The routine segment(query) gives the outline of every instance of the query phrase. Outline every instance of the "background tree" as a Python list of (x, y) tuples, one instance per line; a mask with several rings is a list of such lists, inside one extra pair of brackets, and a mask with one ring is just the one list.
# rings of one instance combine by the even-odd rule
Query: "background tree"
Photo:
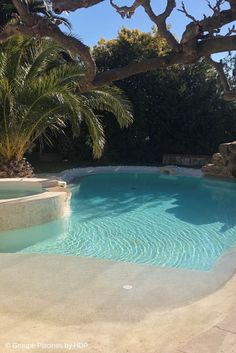
[[(112, 162), (120, 162), (124, 161), (140, 163), (151, 162), (160, 162), (164, 153), (203, 154), (211, 154), (216, 150), (219, 144), (236, 138), (236, 111), (234, 105), (225, 103), (222, 98), (222, 91), (218, 83), (215, 71), (205, 60), (197, 64), (187, 66), (179, 65), (163, 70), (133, 76), (121, 81), (117, 81), (116, 85), (126, 92), (133, 104), (135, 119), (134, 124), (118, 135), (118, 127), (106, 116), (106, 128), (108, 139), (103, 157)], [(94, 49), (94, 53), (98, 67), (103, 71), (125, 65), (129, 62), (140, 60), (144, 57), (163, 55), (168, 49), (165, 41), (152, 39), (160, 35), (154, 30), (150, 33), (143, 33), (137, 30), (130, 30), (123, 28), (119, 33), (116, 39), (107, 41), (102, 38)]]

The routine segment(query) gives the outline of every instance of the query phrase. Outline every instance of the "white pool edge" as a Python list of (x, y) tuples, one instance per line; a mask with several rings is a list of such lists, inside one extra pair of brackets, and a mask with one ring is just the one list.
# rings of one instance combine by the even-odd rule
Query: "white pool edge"
[[(64, 180), (68, 183), (72, 182), (72, 181), (78, 177), (83, 176), (95, 174), (112, 173), (155, 173), (160, 173), (163, 167), (147, 166), (103, 166), (99, 167), (85, 167), (69, 169), (63, 171), (59, 174), (60, 178)], [(203, 175), (201, 169), (188, 168), (184, 167), (172, 166), (165, 166), (165, 168), (171, 167), (175, 167), (175, 174), (173, 175), (179, 176), (183, 176), (202, 177)]]

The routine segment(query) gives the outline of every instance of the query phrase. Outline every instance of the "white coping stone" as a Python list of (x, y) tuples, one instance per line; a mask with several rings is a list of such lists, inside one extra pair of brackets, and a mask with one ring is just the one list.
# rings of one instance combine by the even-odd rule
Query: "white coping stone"
[[(102, 167), (88, 167), (69, 169), (64, 171), (60, 173), (59, 177), (69, 183), (73, 181), (77, 177), (89, 175), (93, 174), (112, 173), (127, 173), (125, 172), (132, 173), (160, 173), (160, 167), (138, 166), (106, 166)], [(176, 175), (185, 176), (202, 177), (202, 170), (198, 169), (179, 167), (176, 166)], [(167, 167), (174, 167), (172, 166), (164, 166)]]

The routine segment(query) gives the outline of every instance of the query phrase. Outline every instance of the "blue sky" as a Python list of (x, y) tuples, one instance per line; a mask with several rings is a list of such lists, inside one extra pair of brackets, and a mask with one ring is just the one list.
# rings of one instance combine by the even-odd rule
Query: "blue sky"
[[(143, 31), (149, 31), (153, 24), (149, 19), (142, 8), (139, 8), (131, 19), (122, 19), (118, 13), (113, 9), (109, 3), (109, 0), (105, 0), (103, 3), (87, 9), (78, 10), (74, 13), (70, 13), (69, 18), (73, 26), (73, 33), (83, 40), (86, 44), (91, 46), (96, 44), (98, 40), (102, 37), (106, 39), (110, 39), (115, 37), (119, 29), (123, 26), (130, 28), (137, 28)], [(210, 15), (211, 11), (206, 4), (206, 0), (185, 0), (185, 4), (190, 13), (194, 15), (198, 19), (203, 19), (203, 14)], [(170, 24), (173, 32), (179, 37), (181, 37), (186, 25), (189, 21), (185, 15), (176, 10), (175, 10), (168, 20), (168, 24)], [(166, 4), (166, 0), (152, 0), (153, 6), (157, 14), (158, 13), (162, 12)], [(130, 5), (133, 0), (116, 0), (117, 5)], [(177, 0), (177, 8), (180, 8), (180, 1)], [(213, 4), (216, 0), (212, 0)]]

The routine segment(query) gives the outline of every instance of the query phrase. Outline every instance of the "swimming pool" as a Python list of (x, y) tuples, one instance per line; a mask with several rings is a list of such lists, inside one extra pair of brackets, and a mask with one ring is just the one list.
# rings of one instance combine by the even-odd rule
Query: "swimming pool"
[(179, 176), (170, 176), (158, 174), (115, 173), (93, 175), (80, 178), (72, 188), (71, 213), (69, 218), (35, 227), (14, 231), (0, 232), (0, 251), (5, 252), (37, 253), (58, 254), (94, 257), (111, 260), (197, 270), (210, 270), (214, 264), (227, 250), (236, 245), (236, 183), (217, 181), (210, 179)]

